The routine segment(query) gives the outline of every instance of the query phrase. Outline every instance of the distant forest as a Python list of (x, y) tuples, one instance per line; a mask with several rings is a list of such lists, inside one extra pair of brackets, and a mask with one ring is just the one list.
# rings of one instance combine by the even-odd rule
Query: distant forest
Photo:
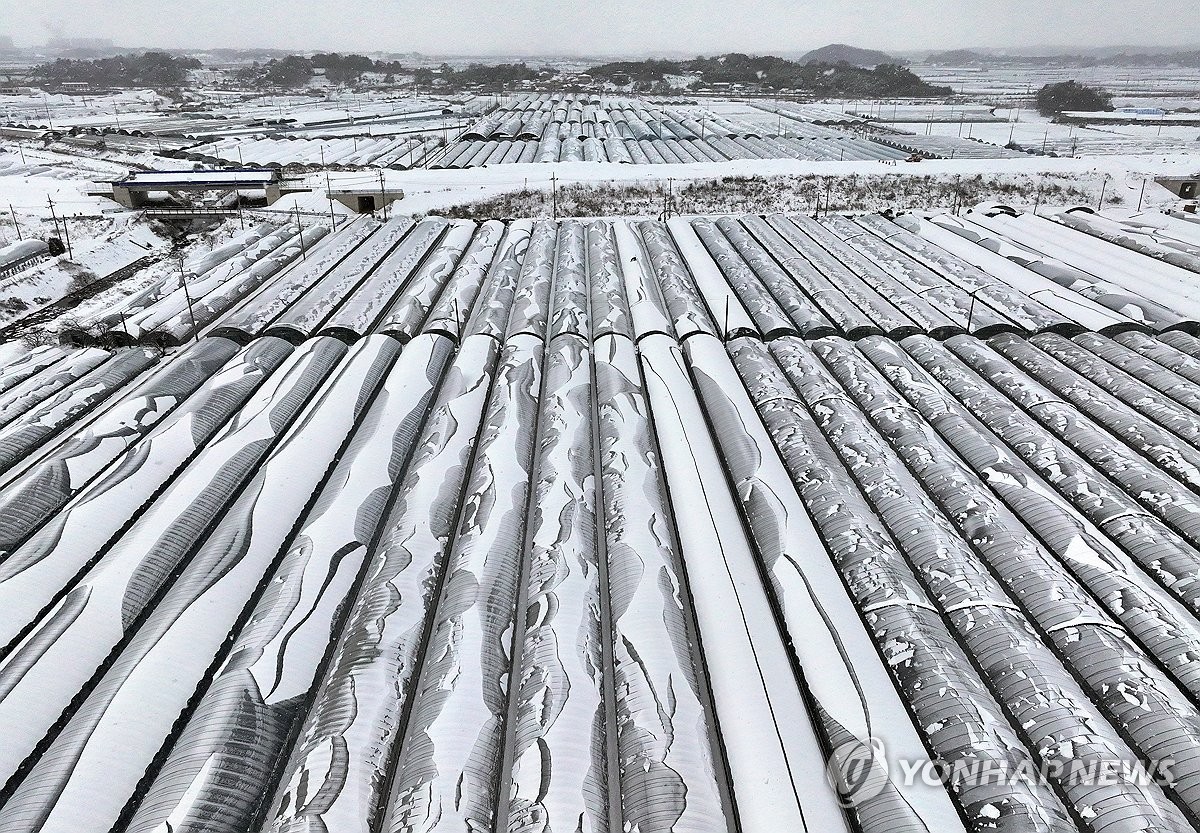
[(664, 83), (667, 76), (697, 76), (699, 82), (706, 84), (736, 84), (768, 90), (806, 91), (821, 96), (944, 96), (952, 94), (951, 87), (930, 85), (906, 68), (897, 64), (882, 64), (870, 70), (847, 63), (797, 62), (773, 56), (752, 56), (739, 53), (730, 53), (721, 56), (680, 61), (658, 60), (614, 62), (591, 68), (586, 72), (594, 78), (623, 85), (632, 83), (636, 89), (653, 89)]
[[(770, 56), (751, 56), (732, 52), (723, 56), (680, 61), (654, 60), (610, 63), (584, 70), (593, 80), (606, 81), (640, 90), (657, 90), (669, 86), (668, 76), (693, 76), (700, 84), (734, 84), (769, 90), (804, 91), (826, 96), (944, 96), (953, 93), (949, 87), (929, 85), (906, 68), (896, 64), (882, 64), (870, 70), (847, 63), (803, 63)], [(440, 67), (407, 67), (396, 61), (377, 61), (362, 55), (319, 54), (306, 58), (294, 55), (247, 67), (239, 75), (246, 83), (288, 87), (302, 86), (319, 69), (333, 83), (353, 84), (366, 72), (383, 73), (386, 79), (401, 75), (410, 77), (417, 87), (440, 85), (453, 89), (485, 87), (500, 88), (522, 81), (548, 81), (560, 74), (554, 68), (532, 67), (524, 63), (472, 64), (457, 70), (443, 63)]]
[(87, 83), (96, 87), (178, 87), (186, 83), (189, 70), (201, 68), (201, 62), (194, 58), (174, 56), (163, 52), (149, 51), (138, 54), (130, 54), (87, 60), (61, 59), (35, 67), (32, 71), (32, 76), (52, 85), (67, 83)]
[(506, 63), (490, 65), (475, 62), (458, 71), (445, 63), (438, 67), (409, 67), (398, 61), (385, 61), (354, 54), (319, 53), (309, 58), (293, 55), (254, 64), (239, 71), (239, 80), (253, 85), (283, 87), (297, 87), (305, 85), (319, 70), (332, 83), (353, 85), (367, 72), (382, 74), (388, 84), (400, 76), (410, 79), (412, 84), (419, 87), (433, 86), (435, 82), (452, 89), (480, 86), (502, 86), (520, 81), (551, 78), (557, 73), (554, 69), (531, 68), (523, 63)]
[[(806, 92), (819, 96), (874, 97), (944, 96), (953, 93), (949, 87), (931, 85), (891, 58), (870, 68), (861, 64), (881, 53), (833, 44), (797, 60), (737, 53), (683, 60), (618, 61), (585, 70), (592, 79), (644, 91), (667, 91), (676, 77), (686, 77), (691, 87), (731, 84), (757, 90)], [(270, 88), (300, 88), (320, 73), (336, 85), (354, 85), (367, 73), (383, 75), (385, 83), (404, 82), (419, 87), (499, 90), (520, 82), (550, 82), (563, 74), (554, 68), (517, 62), (492, 64), (474, 63), (456, 69), (448, 64), (417, 66), (398, 60), (382, 60), (356, 54), (318, 53), (308, 56), (283, 54), (245, 66), (236, 73), (241, 83)], [(158, 50), (91, 59), (60, 59), (33, 67), (31, 77), (51, 86), (67, 83), (87, 83), (94, 87), (181, 87), (187, 84), (189, 70), (202, 68), (199, 60)], [(1200, 50), (1157, 53), (1122, 53), (1106, 55), (1061, 55), (1027, 56), (1004, 55), (968, 50), (953, 50), (930, 54), (925, 62), (938, 66), (985, 66), (1033, 65), (1088, 68), (1095, 66), (1163, 66), (1200, 67)], [(841, 60), (838, 56), (849, 56), (858, 61)]]
[[(655, 60), (608, 63), (585, 71), (595, 81), (606, 81), (644, 91), (669, 89), (673, 76), (688, 76), (695, 86), (734, 84), (747, 88), (774, 91), (804, 91), (820, 96), (872, 97), (901, 96), (943, 96), (952, 94), (949, 87), (930, 85), (901, 65), (886, 63), (869, 69), (842, 62), (798, 62), (772, 56), (752, 56), (733, 52), (722, 56), (679, 61)], [(530, 66), (522, 62), (493, 64), (473, 63), (458, 70), (446, 64), (436, 67), (417, 67), (355, 54), (319, 53), (311, 56), (289, 55), (245, 66), (236, 72), (239, 81), (249, 86), (296, 89), (305, 86), (316, 74), (323, 74), (331, 83), (353, 85), (366, 73), (382, 74), (386, 83), (403, 80), (419, 87), (439, 86), (450, 89), (502, 89), (519, 82), (550, 82), (561, 74), (553, 68)], [(51, 85), (83, 81), (95, 87), (176, 87), (186, 85), (188, 71), (202, 66), (195, 58), (173, 56), (161, 51), (89, 60), (59, 60), (34, 68), (33, 75)]]

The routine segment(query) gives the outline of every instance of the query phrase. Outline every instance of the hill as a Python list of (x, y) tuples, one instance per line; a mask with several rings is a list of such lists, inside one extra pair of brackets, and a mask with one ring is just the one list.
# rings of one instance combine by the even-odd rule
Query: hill
[(966, 49), (951, 50), (931, 53), (925, 60), (927, 64), (942, 66), (957, 66), (983, 64), (993, 62), (1002, 62), (1006, 59)]
[(855, 66), (873, 68), (882, 64), (891, 64), (900, 63), (897, 59), (881, 51), (860, 48), (844, 44), (831, 44), (808, 52), (799, 59), (799, 63), (804, 64), (812, 63), (829, 64), (846, 63)]

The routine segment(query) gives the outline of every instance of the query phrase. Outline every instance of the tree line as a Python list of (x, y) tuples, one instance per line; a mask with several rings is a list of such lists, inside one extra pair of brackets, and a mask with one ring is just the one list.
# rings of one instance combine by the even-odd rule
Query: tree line
[(896, 64), (882, 64), (872, 69), (860, 67), (848, 63), (798, 62), (774, 56), (752, 56), (740, 53), (678, 61), (657, 59), (608, 63), (586, 70), (590, 76), (640, 90), (651, 90), (668, 85), (668, 76), (691, 76), (703, 84), (735, 84), (769, 90), (806, 91), (820, 96), (877, 97), (918, 96), (943, 96), (952, 94), (951, 87), (931, 85), (903, 66)]
[(438, 82), (452, 88), (487, 86), (499, 88), (521, 81), (547, 79), (557, 74), (554, 69), (530, 67), (523, 62), (493, 64), (473, 63), (459, 70), (445, 63), (437, 67), (409, 67), (398, 61), (379, 60), (356, 54), (318, 53), (310, 57), (292, 55), (245, 67), (238, 72), (238, 80), (251, 85), (292, 88), (304, 86), (320, 71), (332, 84), (354, 85), (367, 73), (383, 74), (385, 83), (393, 83), (399, 75), (407, 78), (415, 86), (426, 87)]
[(60, 59), (35, 67), (32, 71), (33, 76), (51, 86), (67, 83), (86, 83), (94, 87), (176, 87), (185, 85), (190, 70), (202, 68), (201, 62), (194, 58), (155, 51), (149, 51), (139, 54), (128, 54), (89, 60)]
[[(887, 63), (869, 69), (846, 63), (798, 62), (777, 57), (730, 54), (679, 61), (665, 60), (626, 61), (603, 64), (584, 71), (593, 79), (649, 91), (670, 87), (670, 76), (689, 76), (703, 84), (735, 84), (762, 90), (803, 91), (819, 96), (875, 97), (944, 96), (952, 94), (950, 87), (931, 85), (902, 65)], [(376, 59), (358, 54), (319, 53), (309, 56), (291, 54), (240, 68), (235, 75), (240, 82), (251, 86), (294, 89), (307, 85), (316, 74), (323, 74), (332, 84), (354, 85), (367, 73), (381, 74), (389, 84), (402, 77), (420, 88), (439, 84), (451, 88), (502, 88), (523, 81), (551, 81), (560, 73), (552, 68), (530, 66), (523, 62), (491, 64), (473, 63), (458, 69), (444, 63), (437, 67), (407, 66), (400, 61)], [(174, 56), (160, 51), (89, 60), (59, 60), (36, 67), (33, 75), (50, 84), (85, 81), (95, 86), (138, 86), (165, 87), (186, 85), (188, 71), (202, 66), (195, 58)]]

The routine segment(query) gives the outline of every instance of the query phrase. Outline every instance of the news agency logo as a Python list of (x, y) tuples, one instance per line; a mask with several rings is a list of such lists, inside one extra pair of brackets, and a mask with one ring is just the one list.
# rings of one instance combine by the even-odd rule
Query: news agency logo
[(1019, 784), (1100, 786), (1124, 784), (1146, 787), (1152, 784), (1170, 788), (1175, 784), (1173, 759), (1167, 758), (1150, 762), (1062, 757), (1038, 761), (1028, 759), (1010, 760), (969, 759), (952, 762), (938, 759), (896, 760), (890, 773), (883, 740), (873, 737), (846, 742), (833, 749), (826, 766), (826, 778), (837, 793), (841, 806), (848, 809), (860, 806), (878, 797), (891, 783), (904, 789), (916, 786), (934, 787), (1015, 786)]
[(878, 796), (885, 788), (888, 782), (887, 768), (883, 742), (874, 736), (863, 740), (857, 739), (840, 745), (833, 750), (826, 767), (827, 780), (837, 793), (840, 805), (847, 809), (856, 807)]

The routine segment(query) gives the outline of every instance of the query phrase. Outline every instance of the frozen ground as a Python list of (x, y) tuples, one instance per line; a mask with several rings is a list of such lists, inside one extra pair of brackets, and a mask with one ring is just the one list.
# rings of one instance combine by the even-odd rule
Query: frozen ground
[(96, 95), (32, 94), (0, 97), (0, 121), (57, 127), (112, 127), (125, 129), (159, 127), (170, 132), (178, 132), (190, 124), (196, 132), (222, 132), (225, 127), (238, 127), (252, 122), (281, 121), (299, 129), (305, 128), (320, 129), (325, 125), (357, 120), (385, 121), (423, 113), (433, 116), (449, 104), (446, 99), (404, 94), (372, 92), (360, 93), (333, 90), (305, 95), (266, 95), (259, 93), (196, 89), (184, 93), (190, 110), (179, 113), (172, 101), (151, 90), (133, 90), (112, 94)]
[[(818, 176), (836, 183), (842, 177), (878, 178), (895, 182), (926, 177), (945, 183), (979, 177), (997, 182), (995, 197), (1032, 205), (1039, 182), (1077, 187), (1084, 193), (1080, 202), (1096, 202), (1103, 183), (1106, 204), (1118, 195), (1121, 204), (1136, 206), (1144, 179), (1164, 175), (1188, 175), (1200, 168), (1200, 155), (1176, 154), (1162, 157), (1114, 156), (1093, 159), (1039, 158), (1008, 160), (938, 160), (890, 165), (878, 162), (809, 162), (798, 160), (745, 160), (733, 162), (638, 166), (585, 163), (507, 165), (461, 170), (386, 172), (387, 189), (403, 189), (405, 198), (395, 206), (404, 213), (427, 214), (524, 190), (548, 191), (576, 183), (616, 188), (623, 186), (680, 188), (689, 183), (730, 177), (799, 178)], [(380, 180), (360, 173), (331, 177), (335, 187), (369, 187)], [(776, 201), (771, 210), (811, 211), (812, 203), (798, 192), (795, 202)], [(1151, 182), (1146, 188), (1146, 206), (1171, 201), (1171, 195)], [(887, 203), (885, 188), (877, 199), (852, 208), (875, 211), (898, 206)], [(767, 208), (740, 204), (727, 210), (756, 212)], [(323, 175), (309, 178), (315, 188), (324, 183)], [(1009, 185), (1020, 185), (1015, 194)], [(719, 205), (708, 210), (721, 211)]]
[(0, 152), (0, 245), (17, 241), (18, 237), (43, 239), (70, 235), (72, 255), (55, 258), (0, 280), (0, 326), (49, 304), (101, 277), (105, 277), (146, 256), (160, 254), (170, 245), (169, 240), (148, 223), (106, 198), (88, 195), (99, 188), (97, 182), (122, 177), (129, 169), (107, 161), (24, 147), (20, 152)]
[(97, 217), (113, 213), (119, 206), (104, 197), (89, 196), (89, 192), (97, 190), (97, 183), (124, 177), (130, 171), (128, 167), (100, 159), (37, 149), (24, 145), (18, 150), (15, 145), (8, 145), (5, 150), (0, 150), (0, 206), (7, 216), (0, 216), (0, 243), (14, 239), (13, 212), (20, 220), (31, 219), (38, 221), (50, 218), (51, 201), (58, 215)]
[(1027, 96), (1030, 90), (1035, 91), (1045, 84), (1073, 80), (1093, 86), (1100, 86), (1114, 93), (1114, 104), (1120, 106), (1147, 101), (1155, 102), (1155, 106), (1179, 107), (1194, 106), (1200, 95), (1200, 69), (1184, 67), (1126, 67), (1112, 66), (1078, 67), (1023, 66), (991, 67), (954, 67), (914, 64), (909, 69), (931, 84), (948, 85), (957, 93), (994, 104)]
[(45, 124), (51, 121), (56, 127), (89, 126), (100, 124), (114, 124), (123, 113), (133, 115), (140, 120), (159, 117), (158, 111), (171, 104), (169, 100), (150, 90), (129, 90), (113, 94), (97, 95), (74, 95), (43, 93), (19, 95), (6, 95), (0, 98), (0, 119), (9, 122)]
[[(376, 171), (329, 172), (327, 181), (335, 189), (402, 190), (406, 196), (389, 210), (392, 214), (481, 216), (491, 211), (500, 216), (660, 214), (665, 195), (671, 212), (748, 213), (775, 211), (812, 213), (818, 200), (836, 210), (877, 211), (943, 207), (995, 199), (1020, 206), (1097, 205), (1103, 189), (1106, 204), (1135, 208), (1149, 177), (1200, 172), (1200, 128), (1113, 127), (1085, 128), (1051, 124), (1025, 107), (1013, 126), (1013, 79), (1002, 73), (987, 82), (1006, 94), (968, 104), (827, 102), (822, 107), (896, 118), (898, 128), (912, 132), (980, 139), (1002, 145), (1012, 139), (1023, 146), (1060, 155), (1013, 160), (935, 160), (918, 163), (818, 162), (785, 159), (640, 166), (592, 163), (512, 164), (462, 170), (386, 171), (382, 183)], [(44, 264), (0, 285), (0, 323), (62, 297), (78, 286), (170, 245), (163, 234), (94, 191), (138, 168), (183, 168), (189, 163), (157, 157), (151, 145), (93, 150), (57, 144), (49, 149), (4, 140), (0, 154), (0, 244), (15, 241), (17, 233), (44, 238), (57, 234), (49, 211), (69, 219), (75, 259)], [(350, 135), (440, 125), (442, 98), (365, 94), (265, 96), (202, 90), (189, 93), (213, 115), (202, 126), (235, 135), (261, 130), (262, 119), (288, 119), (299, 136)], [(52, 119), (56, 125), (92, 126), (114, 121), (180, 128), (200, 123), (192, 114), (166, 112), (164, 100), (152, 93), (132, 91), (103, 97), (40, 96), (8, 97), (0, 106), (0, 116)], [(316, 172), (303, 176), (313, 192), (290, 195), (273, 206), (247, 215), (276, 219), (299, 212), (303, 223), (343, 218), (352, 212), (326, 198), (326, 173)], [(771, 128), (789, 120), (769, 112), (770, 103), (701, 98), (698, 103), (652, 98), (654, 105), (694, 108)], [(93, 305), (108, 303), (154, 277), (158, 264), (94, 298)], [(1164, 79), (1159, 97), (1183, 96), (1190, 81), (1180, 73)], [(1171, 195), (1151, 183), (1144, 191), (1145, 206), (1167, 203)], [(1128, 96), (1155, 93), (1132, 82), (1120, 88)], [(479, 109), (487, 100), (461, 101), (454, 108)], [(227, 222), (217, 236), (239, 230), (237, 222)]]
[[(110, 223), (94, 220), (72, 221), (73, 246), (71, 256), (51, 259), (26, 270), (0, 280), (0, 326), (51, 303), (99, 278), (110, 275), (149, 255), (157, 255), (166, 250), (169, 242), (156, 234), (147, 224), (137, 222), (131, 215)], [(128, 291), (129, 287), (122, 283), (120, 291)]]
[[(1003, 146), (1011, 140), (1025, 149), (1035, 153), (1045, 150), (1061, 156), (1135, 155), (1170, 157), (1189, 152), (1200, 158), (1200, 126), (1176, 126), (1110, 125), (1090, 127), (1055, 123), (1026, 109), (1020, 113), (1019, 120), (1014, 123), (1015, 111), (1001, 108), (996, 111), (1001, 120), (992, 122), (945, 120), (921, 123), (901, 122), (885, 122), (886, 126), (920, 135), (939, 135), (978, 139)], [(883, 118), (890, 116), (884, 107)]]

